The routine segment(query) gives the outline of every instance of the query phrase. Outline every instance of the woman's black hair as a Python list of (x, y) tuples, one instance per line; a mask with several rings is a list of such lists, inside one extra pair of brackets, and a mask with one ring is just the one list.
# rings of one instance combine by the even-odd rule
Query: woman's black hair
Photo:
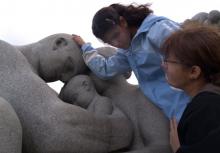
[(132, 4), (131, 4), (127, 6), (119, 4), (112, 4), (111, 6), (105, 7), (101, 9), (94, 15), (92, 23), (92, 29), (93, 33), (97, 38), (102, 39), (103, 39), (105, 33), (114, 28), (114, 26), (118, 25), (120, 21), (120, 17), (123, 17), (126, 21), (129, 27), (134, 27), (138, 28), (142, 23), (145, 18), (151, 13), (153, 12), (153, 11), (149, 9), (150, 4), (134, 6), (136, 5)]

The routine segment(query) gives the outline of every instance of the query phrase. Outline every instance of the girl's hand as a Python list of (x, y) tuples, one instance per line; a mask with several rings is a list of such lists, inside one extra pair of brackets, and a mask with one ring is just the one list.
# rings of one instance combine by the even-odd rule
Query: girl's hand
[(72, 38), (74, 42), (76, 42), (77, 45), (81, 48), (82, 45), (86, 43), (85, 42), (80, 36), (73, 34), (72, 35), (73, 37)]
[(178, 137), (177, 126), (177, 122), (175, 118), (172, 118), (170, 121), (170, 141), (171, 147), (174, 153), (177, 151), (180, 146), (179, 138)]

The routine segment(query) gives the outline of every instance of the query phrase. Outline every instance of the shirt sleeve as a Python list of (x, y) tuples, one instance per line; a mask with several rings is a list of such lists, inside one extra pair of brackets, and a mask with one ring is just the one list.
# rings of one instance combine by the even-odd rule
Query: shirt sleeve
[(130, 71), (131, 68), (130, 67), (126, 56), (119, 48), (112, 56), (106, 57), (102, 56), (104, 55), (99, 54), (98, 50), (93, 48), (90, 43), (85, 43), (81, 48), (83, 52), (83, 58), (86, 64), (91, 70), (94, 73), (99, 77), (104, 79), (108, 79), (114, 77), (114, 76), (122, 74), (128, 71)]
[(180, 29), (180, 24), (177, 23), (168, 19), (167, 20), (163, 20), (154, 24), (150, 29), (148, 35), (147, 34), (148, 39), (153, 45), (159, 49), (160, 49), (162, 44), (169, 35), (175, 31), (179, 29)]

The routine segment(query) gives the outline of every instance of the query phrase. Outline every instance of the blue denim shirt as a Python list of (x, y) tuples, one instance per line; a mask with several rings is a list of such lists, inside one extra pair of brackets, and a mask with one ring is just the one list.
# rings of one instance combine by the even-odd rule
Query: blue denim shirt
[(127, 50), (121, 49), (117, 49), (117, 52), (113, 56), (106, 58), (99, 54), (96, 49), (92, 48), (90, 44), (88, 43), (82, 46), (83, 54), (84, 59), (89, 68), (99, 77), (104, 78), (110, 78), (116, 75), (118, 75), (131, 70), (133, 71), (138, 81), (141, 90), (147, 98), (148, 98), (164, 112), (166, 116), (170, 118), (175, 116), (178, 122), (187, 104), (190, 100), (188, 96), (182, 91), (172, 88), (166, 81), (165, 74), (161, 66), (162, 58), (162, 54), (160, 51), (160, 47), (165, 39), (174, 31), (180, 28), (179, 24), (172, 21), (164, 17), (159, 17), (152, 14), (145, 18), (145, 19), (138, 30), (136, 34), (133, 38), (130, 46)]

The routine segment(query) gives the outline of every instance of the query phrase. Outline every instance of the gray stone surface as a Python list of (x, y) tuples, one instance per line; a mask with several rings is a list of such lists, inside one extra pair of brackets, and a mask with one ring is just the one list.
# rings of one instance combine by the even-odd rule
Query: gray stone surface
[[(56, 34), (45, 38), (35, 43), (23, 46), (13, 46), (0, 40), (0, 82), (0, 96), (7, 100), (13, 107), (17, 114), (21, 122), (23, 133), (23, 153), (106, 153), (110, 152), (149, 153), (170, 153), (168, 120), (157, 107), (152, 104), (140, 91), (138, 86), (130, 85), (126, 80), (124, 76), (118, 76), (110, 80), (102, 80), (98, 78), (90, 72), (84, 63), (79, 49), (68, 34)], [(83, 95), (82, 97), (74, 97), (72, 102), (67, 103), (58, 98), (58, 94), (46, 84), (51, 81), (62, 80), (65, 84), (66, 92), (74, 95), (79, 93)], [(99, 51), (106, 56), (110, 56), (115, 51), (110, 48), (99, 48)], [(93, 99), (89, 103), (85, 103), (89, 99)], [(92, 81), (90, 85), (86, 81)]]
[(208, 16), (209, 14), (205, 12), (201, 12), (195, 15), (191, 18), (193, 20), (201, 22), (199, 23), (204, 23), (208, 18)]
[(22, 128), (19, 120), (14, 110), (10, 104), (2, 98), (0, 96), (0, 152), (3, 153), (21, 153), (22, 143)]
[[(88, 70), (82, 59), (81, 52), (76, 44), (71, 40), (71, 35), (65, 34), (56, 34), (45, 38), (35, 43), (22, 46), (13, 46), (3, 41), (0, 41), (0, 98), (0, 115), (0, 139), (1, 143), (0, 148), (0, 153), (20, 153), (22, 144), (22, 153), (114, 153), (170, 153), (168, 120), (161, 111), (148, 100), (141, 92), (137, 86), (129, 84), (124, 76), (118, 76), (110, 80), (102, 80), (98, 78)], [(192, 17), (191, 21), (197, 21), (201, 23), (220, 26), (220, 13), (217, 9), (209, 12), (201, 12)], [(64, 101), (59, 98), (57, 93), (46, 84), (52, 81), (62, 80), (66, 84), (61, 92), (60, 96)], [(113, 48), (99, 48), (99, 52), (105, 56), (109, 56), (115, 52)], [(89, 79), (81, 76), (85, 76), (92, 80), (93, 85), (89, 86), (82, 83)], [(83, 95), (80, 100), (73, 96), (73, 98), (66, 96), (78, 94)], [(74, 78), (80, 80), (77, 80), (79, 84), (72, 82)], [(128, 78), (131, 73), (129, 72), (124, 75)], [(62, 92), (69, 93), (63, 96)], [(88, 86), (90, 90), (87, 92)]]
[(96, 90), (92, 81), (89, 76), (85, 75), (77, 75), (68, 81), (68, 83), (62, 88), (60, 93), (59, 96), (63, 101), (79, 106), (85, 109), (98, 115), (108, 114), (112, 114), (113, 112), (114, 111), (119, 111), (119, 110), (113, 107), (113, 103), (112, 103), (110, 98), (99, 95)]
[(217, 10), (213, 10), (207, 13), (208, 12), (200, 12), (193, 16), (190, 20), (195, 21), (199, 21), (197, 22), (211, 25), (215, 25), (220, 26), (220, 12)]
[(3, 41), (0, 41), (0, 95), (12, 105), (20, 120), (23, 132), (22, 149), (22, 153), (106, 153), (111, 151), (128, 147), (132, 139), (132, 129), (130, 121), (123, 115), (115, 113), (99, 116), (77, 106), (66, 103), (59, 99), (57, 93), (48, 86), (46, 82), (50, 82), (58, 80), (67, 81), (74, 76), (83, 72), (87, 69), (82, 59), (80, 50), (71, 39), (71, 35), (63, 34), (58, 34), (47, 37), (38, 42), (25, 46), (15, 47)]
[[(138, 86), (129, 84), (123, 76), (118, 76), (110, 80), (102, 80), (98, 78), (93, 74), (91, 72), (90, 76), (94, 83), (97, 91), (102, 95), (110, 98), (115, 106), (119, 108), (123, 112), (124, 112), (131, 122), (132, 122), (134, 130), (134, 137), (131, 145), (128, 150), (121, 152), (132, 153), (171, 153), (169, 141), (169, 122), (165, 115), (143, 95)], [(98, 51), (105, 56), (110, 56), (104, 53), (109, 52), (112, 48), (107, 47), (98, 48)]]
[[(94, 74), (90, 73), (90, 77), (94, 84), (99, 95), (95, 92), (94, 95), (100, 97), (105, 97), (111, 100), (112, 105), (117, 108), (118, 108), (128, 117), (132, 124), (134, 129), (134, 133), (132, 142), (128, 148), (117, 152), (142, 153), (170, 153), (169, 134), (168, 120), (161, 111), (148, 100), (141, 92), (137, 86), (129, 84), (126, 80), (124, 76), (118, 76), (110, 80), (102, 80), (96, 77)], [(82, 90), (88, 90), (87, 85), (83, 84), (85, 80), (90, 80), (86, 76), (78, 75), (72, 79), (62, 88), (61, 93), (61, 98), (65, 101), (76, 105), (80, 105), (88, 109), (89, 109), (89, 105), (87, 100), (91, 99), (87, 97), (88, 95), (83, 93), (87, 92)], [(98, 48), (98, 51), (103, 55), (107, 57), (114, 53), (113, 48), (104, 47), (102, 48)], [(83, 105), (81, 102), (86, 99), (86, 106), (84, 101)], [(102, 108), (107, 107), (102, 104)], [(91, 100), (90, 104), (95, 102)], [(97, 102), (96, 100), (96, 105), (100, 106)], [(102, 100), (98, 101), (102, 103)], [(90, 94), (93, 92), (89, 91)]]
[(16, 46), (17, 49), (21, 51), (28, 61), (33, 71), (45, 81), (47, 82), (51, 82), (59, 80), (65, 82), (75, 75), (78, 74), (85, 72), (87, 68), (81, 56), (81, 52), (76, 44), (72, 42), (71, 35), (65, 34), (56, 34), (47, 37), (35, 43), (27, 45), (21, 46)]
[(134, 130), (134, 135), (133, 140), (131, 144), (128, 149), (120, 152), (133, 153), (171, 153), (169, 141), (169, 124), (168, 120), (161, 111), (148, 100), (141, 92), (138, 86), (132, 85), (127, 82), (123, 76), (118, 76), (111, 80), (105, 81), (107, 80), (101, 80), (92, 73), (90, 76), (94, 82), (97, 90), (102, 96), (109, 97), (114, 105), (122, 111), (129, 119), (132, 123)]

